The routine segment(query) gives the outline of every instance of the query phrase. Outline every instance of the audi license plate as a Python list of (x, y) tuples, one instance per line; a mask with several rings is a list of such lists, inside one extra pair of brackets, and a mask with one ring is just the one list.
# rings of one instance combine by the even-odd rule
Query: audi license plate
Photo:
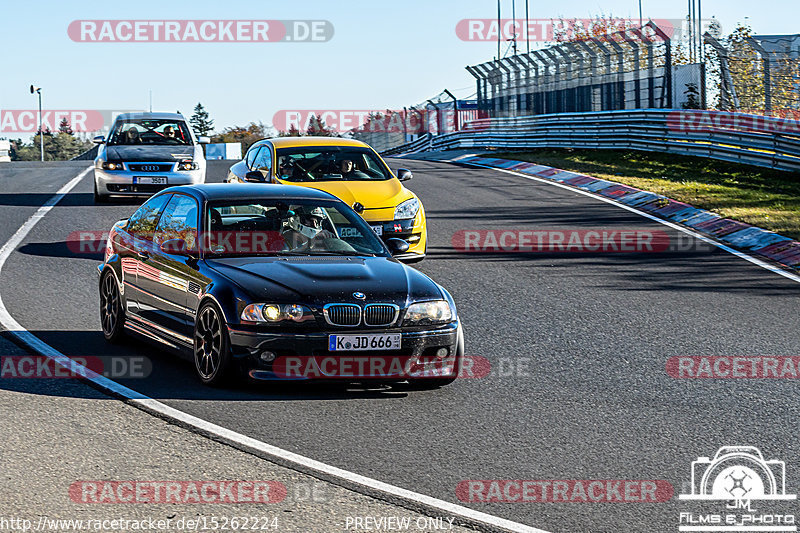
[(329, 351), (355, 351), (378, 350), (399, 350), (401, 347), (401, 333), (394, 333), (392, 334), (376, 334), (354, 335), (329, 335)]
[(381, 236), (382, 236), (383, 232), (383, 225), (373, 225), (372, 228), (376, 235)]
[(149, 176), (144, 177), (134, 176), (133, 179), (133, 185), (140, 184), (167, 185), (168, 181), (167, 177)]

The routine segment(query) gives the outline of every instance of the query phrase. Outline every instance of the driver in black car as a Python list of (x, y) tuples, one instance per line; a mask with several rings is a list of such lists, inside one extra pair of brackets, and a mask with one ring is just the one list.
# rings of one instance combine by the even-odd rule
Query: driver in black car
[(323, 228), (323, 221), (327, 218), (325, 213), (321, 207), (312, 207), (298, 206), (294, 210), (288, 211), (281, 234), (290, 250), (299, 249), (305, 250), (323, 247), (322, 248), (328, 251), (331, 240), (339, 240), (335, 234)]

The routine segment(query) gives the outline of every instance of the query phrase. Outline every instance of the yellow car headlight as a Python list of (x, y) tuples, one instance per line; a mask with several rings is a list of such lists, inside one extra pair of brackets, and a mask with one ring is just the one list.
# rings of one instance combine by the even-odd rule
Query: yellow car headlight
[(419, 199), (413, 198), (399, 204), (395, 209), (394, 220), (413, 219), (419, 210), (420, 206)]

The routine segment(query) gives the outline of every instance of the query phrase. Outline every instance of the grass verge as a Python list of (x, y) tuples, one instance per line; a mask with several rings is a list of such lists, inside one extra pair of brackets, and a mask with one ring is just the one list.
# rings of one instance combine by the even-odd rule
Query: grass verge
[(800, 241), (800, 173), (786, 172), (690, 156), (632, 151), (551, 149), (522, 152), (488, 152), (486, 156), (530, 162), (585, 174), (661, 194), (696, 207), (712, 211), (726, 217), (771, 230)]

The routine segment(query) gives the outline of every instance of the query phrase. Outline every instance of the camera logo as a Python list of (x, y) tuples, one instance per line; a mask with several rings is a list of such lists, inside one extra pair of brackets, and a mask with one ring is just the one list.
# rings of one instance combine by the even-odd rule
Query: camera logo
[(717, 452), (713, 459), (706, 457), (700, 457), (691, 464), (691, 494), (679, 494), (679, 499), (688, 500), (795, 500), (797, 495), (785, 493), (785, 462), (778, 460), (765, 460), (760, 450), (752, 446), (723, 446)]

